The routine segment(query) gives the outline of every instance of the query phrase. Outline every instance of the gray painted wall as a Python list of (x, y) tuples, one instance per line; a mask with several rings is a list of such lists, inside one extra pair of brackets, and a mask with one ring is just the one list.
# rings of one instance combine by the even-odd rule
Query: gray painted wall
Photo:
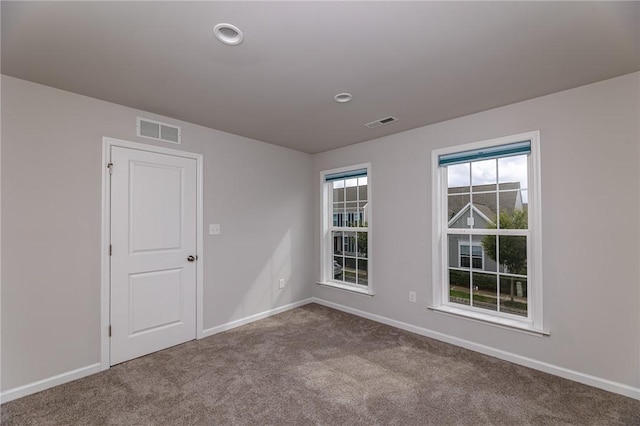
[[(2, 317), (2, 391), (99, 362), (100, 274), (101, 144), (104, 136), (157, 145), (153, 141), (135, 137), (135, 119), (138, 114), (183, 126), (183, 150), (205, 154), (205, 223), (221, 223), (222, 236), (205, 236), (205, 329), (314, 295), (324, 299), (570, 369), (633, 386), (640, 387), (640, 240), (640, 182), (639, 73), (634, 74), (312, 156), (8, 77), (2, 76)], [(426, 311), (431, 299), (431, 204), (430, 161), (431, 149), (533, 130), (541, 129), (544, 274), (544, 321), (552, 336), (536, 337)], [(320, 170), (368, 161), (372, 162), (375, 297), (361, 296), (311, 284), (319, 274), (318, 191)], [(410, 196), (414, 207), (399, 222), (395, 206), (404, 204)], [(286, 290), (278, 291), (276, 279), (283, 274), (291, 276)], [(417, 304), (408, 303), (408, 290), (418, 292)], [(396, 189), (411, 181), (411, 194)]]
[[(2, 391), (100, 362), (100, 271), (102, 138), (106, 136), (204, 154), (204, 223), (221, 223), (222, 235), (204, 237), (204, 329), (310, 297), (312, 249), (312, 157), (307, 154), (186, 123), (160, 117), (117, 105), (4, 76), (2, 80), (2, 312), (1, 348)], [(182, 125), (183, 144), (179, 146), (135, 137), (137, 115)], [(278, 290), (277, 280), (282, 276), (289, 280), (284, 290)]]
[[(312, 295), (326, 300), (591, 375), (636, 387), (640, 387), (640, 353), (639, 218), (640, 73), (628, 75), (567, 91), (315, 155), (315, 212), (319, 215), (319, 172), (323, 170), (371, 161), (373, 212), (372, 234), (374, 298), (315, 285)], [(432, 296), (431, 269), (431, 149), (537, 130), (541, 130), (541, 155), (544, 300), (544, 323), (551, 336), (537, 337), (428, 311)], [(411, 198), (413, 208), (404, 211), (403, 220), (397, 220), (397, 206), (407, 202)], [(409, 290), (417, 291), (418, 303), (408, 303)], [(316, 225), (315, 259), (319, 258), (319, 231)], [(319, 263), (315, 260), (316, 279), (320, 276)]]

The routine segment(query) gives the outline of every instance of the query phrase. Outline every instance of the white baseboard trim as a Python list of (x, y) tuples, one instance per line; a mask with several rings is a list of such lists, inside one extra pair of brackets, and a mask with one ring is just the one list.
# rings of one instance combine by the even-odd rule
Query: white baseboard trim
[(265, 311), (243, 318), (236, 320), (217, 326), (206, 329), (204, 329), (198, 339), (203, 338), (238, 327), (244, 325), (293, 309), (314, 302), (313, 298), (309, 298), (276, 308)]
[[(0, 393), (0, 403), (4, 403), (32, 394), (75, 380), (97, 373), (103, 370), (101, 363), (94, 364), (80, 368), (28, 384), (11, 389)], [(274, 315), (293, 309), (313, 302), (312, 298), (308, 298), (303, 300), (286, 305), (237, 320), (218, 326), (203, 330), (198, 339), (209, 336), (228, 330)]]
[[(203, 330), (200, 338), (210, 336), (225, 331), (299, 307), (311, 303), (315, 303), (375, 321), (424, 336), (448, 343), (514, 363), (618, 394), (640, 400), (640, 389), (624, 384), (583, 373), (490, 347), (410, 324), (317, 298), (313, 297), (253, 315), (218, 326)], [(0, 403), (8, 402), (18, 398), (42, 391), (52, 387), (76, 380), (101, 371), (101, 363), (96, 363), (45, 379), (4, 391), (0, 393)]]
[(314, 297), (310, 301), (315, 303), (388, 325), (421, 335), (458, 346), (477, 352), (537, 370), (564, 378), (625, 396), (640, 400), (640, 388), (633, 387), (628, 385), (572, 370), (541, 361), (504, 351), (428, 329), (367, 312)]
[(97, 373), (101, 371), (101, 363), (97, 363), (83, 367), (38, 381), (1, 392), (0, 395), (0, 402), (3, 403), (11, 401), (21, 397), (36, 393), (47, 389), (56, 386), (85, 377), (89, 375)]

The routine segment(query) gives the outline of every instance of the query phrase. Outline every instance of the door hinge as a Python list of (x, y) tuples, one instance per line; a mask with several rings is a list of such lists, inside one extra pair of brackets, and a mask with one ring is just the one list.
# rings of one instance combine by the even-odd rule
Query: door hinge
[(110, 243), (109, 248), (109, 254), (111, 257), (112, 253), (112, 246)]
[(113, 336), (112, 335), (112, 327), (113, 326), (109, 325), (109, 331), (108, 329), (109, 337)]
[(111, 162), (107, 164), (107, 167), (109, 171), (109, 174), (112, 175), (113, 173), (113, 162), (112, 164)]

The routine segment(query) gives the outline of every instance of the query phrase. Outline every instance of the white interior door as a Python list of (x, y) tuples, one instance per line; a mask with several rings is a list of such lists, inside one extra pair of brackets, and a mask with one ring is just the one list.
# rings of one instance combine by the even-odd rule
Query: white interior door
[(194, 339), (196, 335), (196, 261), (197, 163), (194, 159), (133, 149), (111, 146), (112, 173), (111, 178), (111, 301), (110, 314), (111, 326), (110, 361), (112, 365)]

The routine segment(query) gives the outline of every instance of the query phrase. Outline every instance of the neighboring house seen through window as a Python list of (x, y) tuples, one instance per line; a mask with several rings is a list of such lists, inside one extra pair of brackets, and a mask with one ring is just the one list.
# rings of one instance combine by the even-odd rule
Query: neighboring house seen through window
[(369, 164), (326, 171), (321, 173), (322, 218), (322, 271), (321, 284), (342, 288), (362, 293), (371, 294), (370, 251), (371, 206)]
[(539, 161), (538, 156), (539, 132), (525, 134), (451, 148), (433, 151), (434, 183), (434, 240), (434, 309), (462, 315), (510, 326), (542, 332), (542, 289), (540, 267), (540, 226)]
[(481, 245), (476, 244), (471, 246), (465, 243), (459, 242), (459, 267), (464, 268), (483, 269), (483, 263), (484, 251)]

